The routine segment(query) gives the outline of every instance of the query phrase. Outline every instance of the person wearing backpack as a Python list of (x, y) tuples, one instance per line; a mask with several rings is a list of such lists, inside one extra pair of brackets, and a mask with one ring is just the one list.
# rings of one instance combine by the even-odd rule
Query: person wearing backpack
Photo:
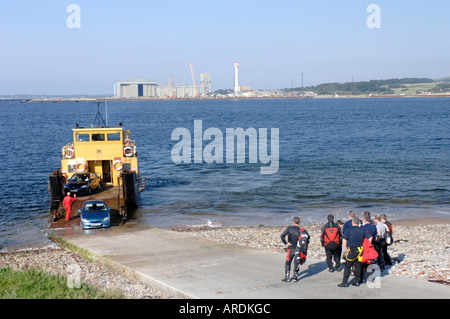
[(352, 227), (347, 230), (344, 234), (342, 242), (343, 242), (343, 249), (346, 253), (346, 260), (344, 272), (343, 279), (342, 283), (338, 284), (338, 287), (348, 287), (348, 279), (349, 279), (352, 266), (355, 265), (355, 281), (352, 285), (356, 286), (360, 286), (361, 272), (361, 264), (363, 257), (363, 247), (365, 238), (371, 241), (372, 237), (363, 227), (359, 227), (359, 218), (355, 216), (352, 220)]
[(381, 221), (385, 224), (386, 228), (386, 243), (384, 247), (383, 248), (383, 253), (384, 257), (385, 265), (392, 265), (392, 262), (390, 257), (387, 251), (387, 246), (389, 246), (393, 244), (393, 225), (388, 220), (387, 222), (387, 217), (384, 213), (379, 216), (381, 217)]
[(386, 247), (386, 239), (387, 228), (385, 224), (381, 221), (381, 217), (380, 215), (376, 215), (374, 219), (377, 231), (377, 236), (374, 243), (374, 246), (377, 251), (379, 255), (378, 258), (377, 263), (380, 268), (381, 272), (385, 270), (385, 260), (384, 251), (386, 251), (385, 247)]
[[(299, 266), (303, 264), (306, 260), (307, 251), (310, 237), (307, 231), (299, 226), (300, 222), (300, 217), (294, 217), (292, 226), (287, 227), (281, 235), (282, 242), (286, 245), (287, 253), (285, 264), (285, 277), (281, 280), (285, 282), (298, 281), (299, 279)], [(292, 261), (294, 261), (294, 275), (290, 279), (290, 274)], [(287, 241), (285, 240), (287, 235)]]
[[(376, 226), (372, 224), (370, 213), (371, 212), (365, 211), (364, 213), (363, 224), (362, 228), (366, 230), (372, 237), (372, 241), (377, 237), (377, 231)], [(372, 263), (372, 259), (370, 262), (362, 262), (361, 267), (361, 274), (360, 283), (363, 283), (367, 281), (367, 271), (368, 265)], [(370, 243), (373, 244), (372, 242)]]
[(334, 271), (333, 266), (333, 259), (334, 259), (336, 270), (339, 271), (341, 270), (340, 262), (340, 258), (342, 250), (342, 234), (341, 229), (334, 221), (334, 216), (330, 214), (327, 217), (328, 222), (322, 227), (320, 239), (322, 245), (325, 249), (326, 257), (329, 271), (332, 272)]

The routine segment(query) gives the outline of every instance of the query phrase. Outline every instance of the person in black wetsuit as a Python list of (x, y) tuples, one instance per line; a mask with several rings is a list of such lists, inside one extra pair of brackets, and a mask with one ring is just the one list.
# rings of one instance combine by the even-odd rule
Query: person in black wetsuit
[(328, 222), (322, 227), (320, 240), (322, 245), (325, 249), (327, 264), (330, 272), (334, 271), (333, 267), (333, 263), (332, 259), (334, 259), (335, 264), (337, 271), (341, 271), (340, 261), (342, 250), (342, 235), (340, 226), (334, 222), (334, 216), (330, 214), (327, 217)]
[[(281, 238), (282, 242), (286, 245), (287, 251), (285, 266), (285, 277), (281, 280), (287, 282), (294, 280), (299, 281), (298, 275), (299, 267), (301, 261), (300, 257), (293, 259), (296, 255), (296, 253), (299, 254), (297, 247), (298, 242), (302, 233), (306, 235), (309, 241), (309, 234), (305, 230), (300, 228), (300, 217), (294, 217), (293, 221), (294, 225), (287, 227), (285, 231), (281, 234)], [(291, 265), (294, 259), (294, 277), (290, 278)], [(287, 235), (287, 241), (285, 240)]]

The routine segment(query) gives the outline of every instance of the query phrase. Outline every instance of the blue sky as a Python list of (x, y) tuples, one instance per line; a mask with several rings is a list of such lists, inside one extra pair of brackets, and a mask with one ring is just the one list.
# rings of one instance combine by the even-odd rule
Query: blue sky
[[(234, 62), (240, 61), (240, 84), (250, 86), (254, 89), (282, 88), (300, 85), (303, 72), (305, 86), (329, 82), (355, 81), (404, 77), (427, 77), (436, 78), (450, 75), (450, 1), (380, 0), (264, 1), (241, 0), (129, 1), (30, 1), (17, 0), (4, 2), (0, 8), (0, 95), (15, 94), (113, 94), (113, 82), (136, 76), (148, 77), (166, 86), (170, 73), (174, 83), (192, 83), (189, 64), (193, 63), (196, 79), (200, 80), (200, 73), (211, 73), (212, 89), (233, 88)], [(65, 9), (72, 3), (81, 6), (81, 29), (69, 29), (65, 22), (70, 15)], [(381, 12), (381, 28), (369, 29), (365, 22), (370, 14), (365, 11), (371, 3), (379, 5)]]

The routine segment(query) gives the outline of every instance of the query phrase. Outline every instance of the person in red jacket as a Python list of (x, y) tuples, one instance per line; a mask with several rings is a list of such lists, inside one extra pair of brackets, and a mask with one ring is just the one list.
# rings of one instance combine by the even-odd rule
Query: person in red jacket
[(330, 273), (334, 271), (332, 258), (334, 258), (335, 265), (337, 271), (341, 271), (340, 260), (342, 252), (342, 235), (340, 226), (334, 222), (334, 216), (330, 214), (327, 217), (328, 222), (322, 227), (320, 240), (322, 245), (325, 249), (327, 264)]
[(70, 220), (70, 216), (72, 203), (76, 200), (76, 196), (75, 194), (73, 199), (70, 195), (70, 192), (68, 192), (66, 197), (64, 198), (63, 203), (64, 206), (66, 210), (66, 215), (65, 220), (68, 221)]

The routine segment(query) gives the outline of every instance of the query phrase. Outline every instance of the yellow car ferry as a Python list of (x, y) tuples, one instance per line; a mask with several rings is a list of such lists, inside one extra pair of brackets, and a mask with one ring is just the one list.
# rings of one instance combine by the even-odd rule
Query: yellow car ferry
[[(104, 192), (108, 191), (109, 199), (118, 201), (114, 205), (119, 212), (124, 213), (128, 207), (138, 207), (139, 191), (145, 188), (145, 180), (139, 177), (139, 166), (135, 140), (131, 140), (131, 132), (122, 127), (122, 123), (114, 127), (107, 126), (99, 111), (93, 124), (89, 127), (81, 127), (77, 124), (73, 130), (73, 141), (62, 147), (61, 168), (49, 175), (49, 190), (51, 197), (51, 207), (53, 220), (59, 219), (62, 208), (62, 201), (68, 190), (72, 194), (86, 194), (92, 197), (86, 198), (92, 200), (100, 197), (105, 198)], [(85, 180), (83, 185), (78, 188), (76, 183), (67, 183), (76, 179), (72, 177), (84, 176)], [(78, 207), (81, 199), (77, 196)], [(92, 195), (93, 189), (99, 189)]]

